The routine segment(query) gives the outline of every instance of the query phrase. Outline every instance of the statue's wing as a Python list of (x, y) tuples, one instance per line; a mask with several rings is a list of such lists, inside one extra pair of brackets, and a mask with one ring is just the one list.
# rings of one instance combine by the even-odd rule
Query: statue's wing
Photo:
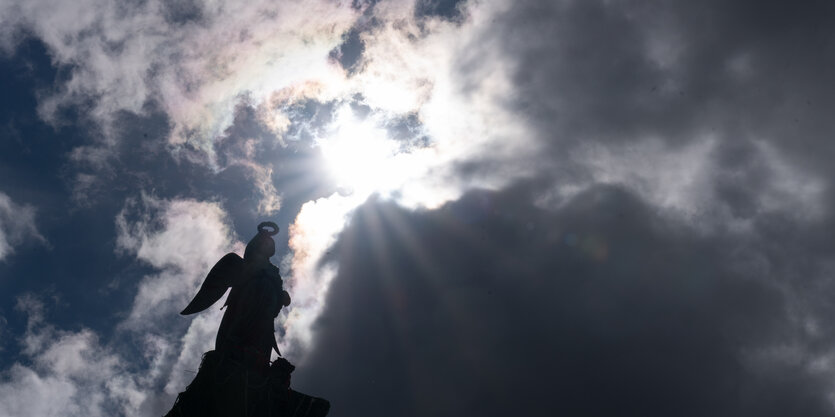
[(229, 253), (219, 260), (212, 269), (211, 269), (198, 292), (187, 306), (180, 314), (187, 315), (199, 312), (204, 310), (219, 300), (229, 287), (233, 285), (243, 271), (244, 260), (235, 253)]

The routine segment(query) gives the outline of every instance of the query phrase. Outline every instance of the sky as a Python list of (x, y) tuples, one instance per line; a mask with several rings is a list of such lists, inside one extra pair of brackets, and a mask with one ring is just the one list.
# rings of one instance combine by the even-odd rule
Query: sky
[(241, 253), (262, 220), (279, 224), (275, 263), (294, 302), (275, 321), (280, 350), (295, 365), (293, 388), (331, 401), (331, 416), (835, 416), (835, 167), (834, 117), (835, 3), (827, 1), (476, 0), (80, 1), (0, 0), (0, 367), (0, 416), (156, 416), (164, 414), (195, 375), (202, 353), (213, 348), (222, 303), (188, 318), (179, 315), (216, 261), (229, 252)]

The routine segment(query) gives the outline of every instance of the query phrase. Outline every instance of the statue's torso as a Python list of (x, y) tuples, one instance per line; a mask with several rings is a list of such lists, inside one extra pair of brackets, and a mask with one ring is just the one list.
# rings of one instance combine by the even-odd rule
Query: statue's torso
[(249, 363), (251, 361), (258, 366), (268, 366), (270, 353), (273, 348), (277, 349), (274, 333), (274, 320), (281, 308), (282, 282), (277, 268), (268, 262), (259, 264), (245, 264), (240, 278), (231, 290), (226, 303), (226, 309), (216, 338), (216, 350)]

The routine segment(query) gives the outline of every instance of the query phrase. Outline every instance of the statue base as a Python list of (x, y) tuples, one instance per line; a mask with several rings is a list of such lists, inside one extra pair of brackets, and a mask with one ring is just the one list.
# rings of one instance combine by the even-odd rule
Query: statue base
[(258, 367), (250, 366), (229, 356), (213, 350), (204, 354), (198, 373), (186, 390), (178, 395), (174, 405), (165, 417), (220, 417), (235, 416), (258, 417), (325, 417), (331, 406), (327, 400), (307, 395), (290, 389), (290, 374), (295, 367), (281, 357), (269, 366)]

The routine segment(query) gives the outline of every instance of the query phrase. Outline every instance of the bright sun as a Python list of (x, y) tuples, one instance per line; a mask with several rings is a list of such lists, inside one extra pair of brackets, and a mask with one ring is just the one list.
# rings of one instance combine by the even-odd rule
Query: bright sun
[(387, 136), (387, 132), (368, 120), (358, 120), (351, 110), (346, 107), (337, 112), (337, 118), (332, 124), (333, 128), (329, 135), (318, 140), (328, 168), (340, 187), (344, 187), (355, 194), (367, 195), (377, 191), (386, 191), (406, 174), (396, 163), (398, 152), (398, 144)]

